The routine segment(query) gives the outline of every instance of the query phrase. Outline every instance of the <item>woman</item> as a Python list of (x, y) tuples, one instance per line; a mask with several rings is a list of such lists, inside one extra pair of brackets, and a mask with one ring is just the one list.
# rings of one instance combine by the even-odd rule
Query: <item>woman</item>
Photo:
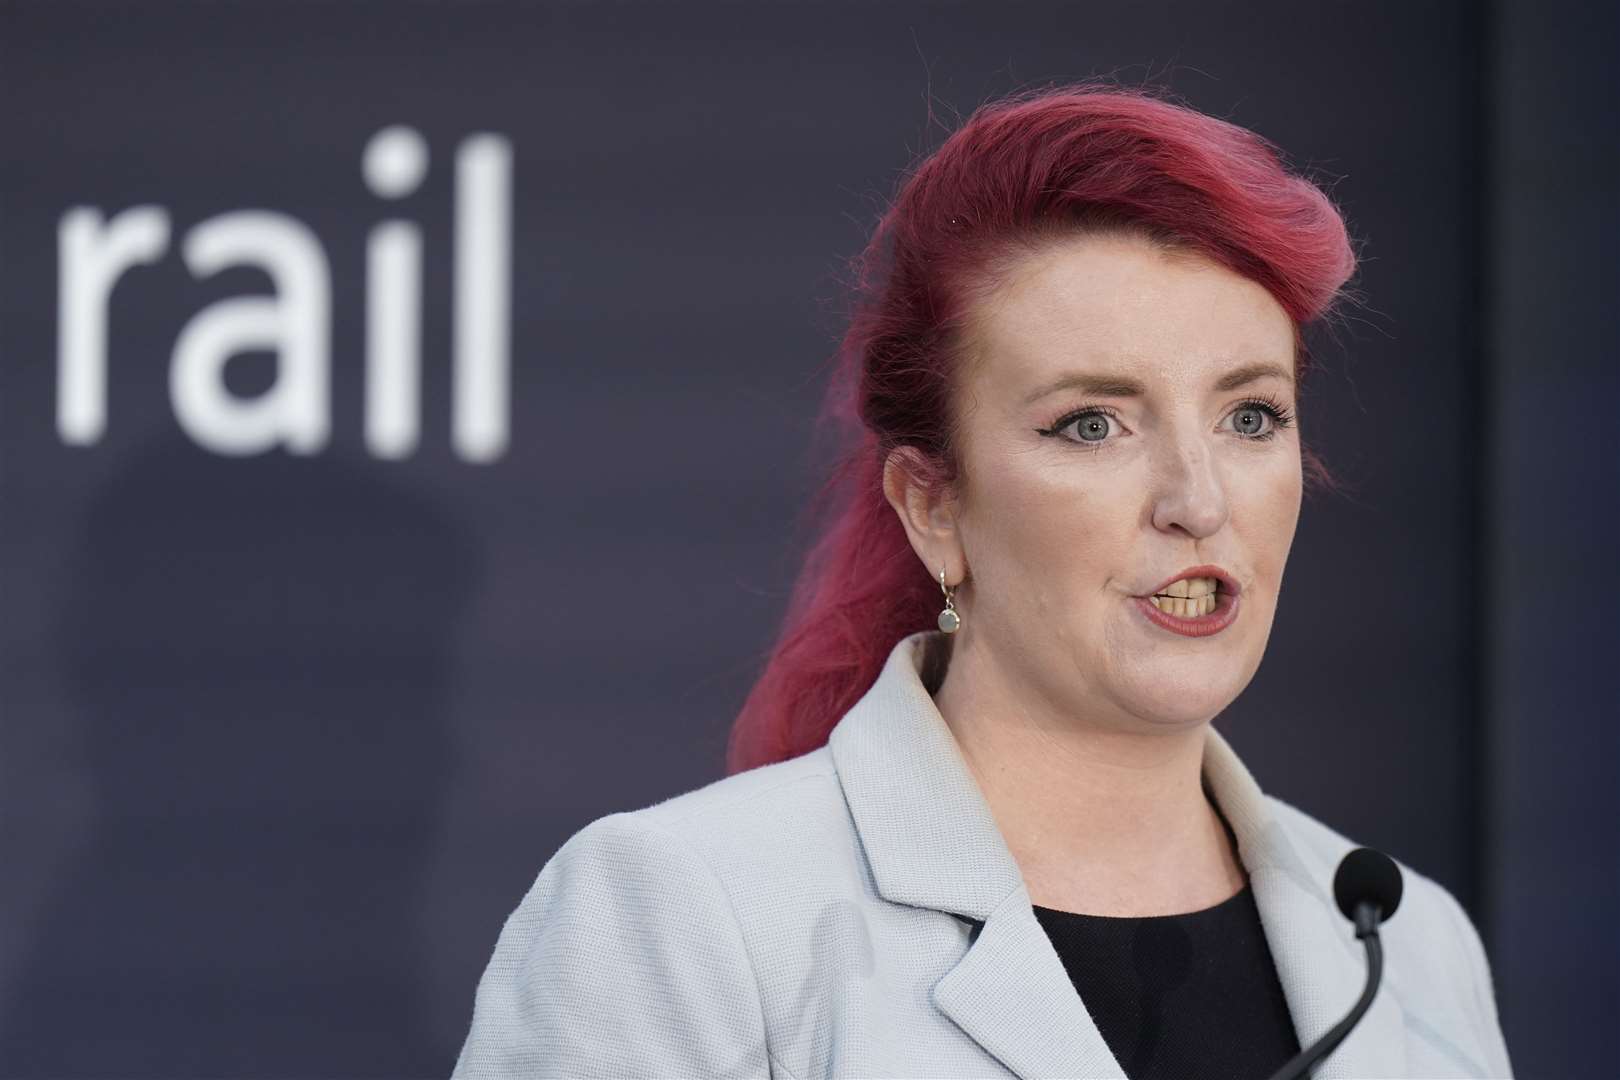
[[(1344, 1017), (1366, 982), (1365, 951), (1330, 896), (1333, 871), (1353, 842), (1261, 790), (1210, 722), (1249, 684), (1268, 639), (1306, 480), (1331, 481), (1299, 438), (1299, 384), (1308, 367), (1300, 328), (1331, 313), (1356, 263), (1340, 216), (1320, 189), (1288, 172), (1259, 136), (1142, 91), (1084, 85), (1015, 96), (980, 109), (906, 180), (858, 266), (860, 294), (828, 405), (857, 435), (827, 491), (834, 511), (801, 576), (783, 635), (733, 730), (730, 776), (694, 792), (589, 823), (553, 856), (503, 931), (481, 985), (456, 1076), (1266, 1076)], [(1315, 1076), (1509, 1076), (1487, 959), (1468, 916), (1439, 884), (1405, 866), (1405, 896), (1382, 932), (1386, 962), (1375, 1004)]]

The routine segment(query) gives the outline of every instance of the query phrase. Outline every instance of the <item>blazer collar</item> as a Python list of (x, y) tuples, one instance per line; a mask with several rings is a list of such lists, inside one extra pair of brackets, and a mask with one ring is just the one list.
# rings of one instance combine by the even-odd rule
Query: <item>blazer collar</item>
[[(922, 679), (927, 649), (944, 634), (927, 630), (906, 636), (894, 647), (875, 683), (835, 726), (827, 742), (879, 894), (891, 902), (948, 912), (983, 925), (959, 960), (933, 987), (934, 1004), (1020, 1078), (1056, 1075), (1122, 1078), (1126, 1075), (1104, 1042), (1036, 917), (1023, 877), (971, 772)], [(1205, 782), (1235, 834), (1298, 1038), (1306, 1047), (1339, 1022), (1355, 1003), (1365, 983), (1366, 952), (1330, 895), (1335, 865), (1294, 841), (1228, 742), (1208, 726), (1203, 769)], [(1385, 971), (1385, 982), (1361, 1023), (1312, 1075), (1328, 1078), (1404, 1075), (1404, 1016)]]

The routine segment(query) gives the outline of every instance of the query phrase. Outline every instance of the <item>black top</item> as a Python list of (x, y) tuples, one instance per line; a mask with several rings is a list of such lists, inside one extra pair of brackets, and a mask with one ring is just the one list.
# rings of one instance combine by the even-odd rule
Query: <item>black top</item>
[(1034, 913), (1048, 934), (1084, 1004), (1117, 1061), (1131, 1080), (1203, 1080), (1268, 1076), (1300, 1050), (1249, 884), (1217, 906), (1190, 913), (1150, 917), (1105, 917), (1068, 912), (1034, 905)]

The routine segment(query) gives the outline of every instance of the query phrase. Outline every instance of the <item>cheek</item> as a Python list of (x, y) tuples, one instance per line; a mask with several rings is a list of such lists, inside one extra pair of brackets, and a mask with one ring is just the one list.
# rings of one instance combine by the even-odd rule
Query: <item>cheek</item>
[(1274, 470), (1247, 473), (1235, 501), (1234, 523), (1238, 524), (1254, 557), (1257, 572), (1266, 576), (1279, 576), (1292, 544), (1300, 514), (1302, 494), (1302, 475), (1297, 463), (1284, 461)]
[(982, 467), (973, 495), (979, 512), (974, 517), (975, 550), (967, 552), (977, 575), (993, 576), (1014, 590), (1006, 595), (1027, 595), (1036, 606), (1044, 607), (1101, 589), (1129, 554), (1136, 501), (1129, 497), (1129, 484), (1100, 470), (1085, 471), (1082, 463), (1054, 462), (1049, 454), (1029, 453), (1001, 458)]

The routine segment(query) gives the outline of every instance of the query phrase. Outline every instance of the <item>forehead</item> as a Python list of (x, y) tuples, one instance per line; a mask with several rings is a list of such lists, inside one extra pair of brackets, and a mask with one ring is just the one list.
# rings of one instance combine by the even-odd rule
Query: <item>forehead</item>
[(1062, 239), (1021, 257), (1006, 270), (997, 289), (970, 306), (967, 332), (979, 389), (1020, 398), (1064, 373), (1106, 372), (1172, 391), (1192, 391), (1212, 384), (1236, 366), (1269, 363), (1293, 373), (1294, 327), (1286, 312), (1263, 286), (1196, 254), (1167, 254), (1133, 237), (1093, 236)]

